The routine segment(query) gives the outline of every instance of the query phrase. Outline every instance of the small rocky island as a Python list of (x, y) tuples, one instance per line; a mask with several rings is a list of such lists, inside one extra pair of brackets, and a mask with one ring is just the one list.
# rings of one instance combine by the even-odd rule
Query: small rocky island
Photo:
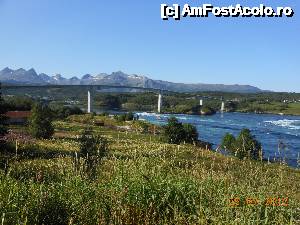
[(188, 113), (188, 114), (193, 115), (202, 115), (207, 116), (216, 114), (216, 112), (213, 108), (206, 106), (202, 106), (198, 105), (200, 106), (196, 106), (191, 109)]

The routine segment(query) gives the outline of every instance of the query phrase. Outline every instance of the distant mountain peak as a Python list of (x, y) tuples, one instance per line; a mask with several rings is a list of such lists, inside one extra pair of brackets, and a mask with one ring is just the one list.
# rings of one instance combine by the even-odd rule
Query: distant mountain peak
[(65, 80), (65, 79), (61, 74), (57, 74), (52, 77), (56, 80)]
[(113, 72), (113, 73), (117, 73), (127, 75), (122, 71), (121, 70), (117, 71)]
[(22, 68), (20, 68), (15, 71), (17, 72), (26, 72), (26, 70)]
[(35, 69), (32, 68), (28, 70), (27, 73), (30, 73), (34, 75), (34, 76), (38, 76), (35, 70)]
[(109, 74), (105, 73), (100, 73), (96, 76), (107, 76)]
[(8, 67), (5, 67), (2, 71), (2, 72), (11, 71), (13, 70)]
[(93, 77), (93, 76), (89, 74), (85, 74), (82, 78), (83, 79), (92, 79)]
[(95, 85), (97, 84), (102, 85), (123, 86), (142, 87), (149, 88), (160, 89), (178, 92), (189, 92), (212, 91), (232, 92), (251, 93), (262, 92), (259, 88), (248, 85), (242, 85), (206, 84), (200, 83), (194, 84), (174, 83), (166, 81), (158, 80), (153, 80), (145, 76), (134, 74), (127, 74), (122, 71), (117, 71), (110, 74), (103, 73), (93, 76), (90, 74), (86, 74), (80, 79), (76, 77), (73, 77), (69, 79), (64, 78), (61, 74), (57, 74), (53, 76), (50, 76), (44, 73), (37, 74), (33, 67), (27, 71), (22, 68), (15, 70), (13, 70), (7, 67), (0, 71), (0, 81), (5, 83), (20, 84), (39, 84), (43, 85), (47, 84), (66, 85)]
[(120, 81), (128, 79), (130, 75), (126, 74), (121, 71), (116, 71), (118, 72), (113, 72), (111, 75), (107, 76), (108, 78), (113, 79)]

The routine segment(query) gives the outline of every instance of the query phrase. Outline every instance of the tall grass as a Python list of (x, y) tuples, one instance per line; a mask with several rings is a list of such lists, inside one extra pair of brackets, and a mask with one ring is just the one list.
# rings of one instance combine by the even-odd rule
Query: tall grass
[[(70, 154), (51, 155), (52, 157), (23, 158), (10, 162), (8, 173), (0, 172), (0, 221), (4, 224), (297, 224), (300, 220), (300, 171), (282, 165), (251, 161), (243, 161), (189, 145), (172, 145), (161, 143), (158, 137), (133, 133), (120, 133), (102, 128), (96, 128), (110, 141), (110, 154), (104, 158), (98, 166), (96, 179), (89, 179), (82, 167), (75, 169), (74, 158), (75, 152), (79, 150), (76, 140), (60, 139), (49, 141), (37, 142), (35, 150), (45, 153), (55, 150), (64, 150)], [(288, 207), (280, 206), (266, 206), (265, 200), (270, 197), (289, 197), (289, 203)], [(245, 203), (246, 198), (259, 198), (260, 204), (251, 207)], [(235, 208), (229, 205), (229, 198), (240, 198), (241, 204)], [(73, 131), (71, 122), (68, 127)], [(29, 147), (23, 150), (31, 152)], [(69, 151), (65, 146), (72, 146)]]

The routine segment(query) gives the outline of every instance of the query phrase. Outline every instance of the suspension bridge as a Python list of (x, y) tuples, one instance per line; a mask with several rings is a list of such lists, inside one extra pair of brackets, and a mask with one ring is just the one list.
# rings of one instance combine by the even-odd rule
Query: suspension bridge
[[(27, 88), (34, 89), (51, 89), (60, 88), (64, 89), (71, 88), (80, 88), (84, 87), (88, 89), (87, 94), (87, 112), (92, 114), (93, 110), (93, 93), (96, 91), (104, 90), (109, 89), (126, 89), (142, 91), (146, 91), (154, 93), (156, 93), (158, 97), (157, 106), (157, 112), (160, 113), (162, 112), (163, 100), (163, 94), (166, 93), (176, 93), (173, 91), (171, 91), (164, 89), (151, 88), (141, 87), (111, 85), (2, 85), (2, 89), (5, 90), (14, 90)], [(222, 97), (222, 103), (220, 111), (224, 113), (225, 107), (225, 103)], [(203, 99), (200, 99), (200, 106), (203, 106)]]

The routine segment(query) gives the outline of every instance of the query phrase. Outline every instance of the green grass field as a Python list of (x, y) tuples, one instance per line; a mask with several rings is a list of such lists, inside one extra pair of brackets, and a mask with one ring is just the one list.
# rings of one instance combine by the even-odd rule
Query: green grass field
[[(208, 150), (200, 149), (192, 145), (172, 145), (164, 143), (159, 135), (142, 134), (138, 132), (121, 132), (104, 127), (94, 127), (95, 132), (100, 133), (108, 139), (110, 144), (109, 153), (98, 166), (96, 177), (91, 178), (85, 174), (83, 170), (75, 165), (75, 153), (80, 148), (76, 137), (88, 125), (82, 119), (82, 123), (73, 120), (66, 122), (55, 122), (56, 134), (53, 140), (38, 141), (19, 144), (17, 153), (13, 151), (9, 158), (9, 168), (0, 170), (0, 220), (2, 224), (281, 224), (300, 224), (300, 171), (283, 165), (252, 161), (241, 161), (234, 157), (222, 155)], [(282, 202), (274, 201), (269, 203), (268, 198), (280, 198)], [(248, 204), (250, 199), (257, 200), (254, 205)], [(2, 155), (2, 165), (5, 160), (8, 155)]]
[(287, 109), (283, 111), (285, 114), (296, 115), (300, 115), (300, 103), (292, 103), (288, 105), (288, 109)]
[(248, 106), (248, 107), (238, 110), (238, 111), (245, 112), (254, 112), (267, 113), (276, 114), (295, 115), (300, 115), (300, 103), (291, 103), (287, 104), (276, 102), (271, 102), (267, 104), (265, 103), (253, 103)]

